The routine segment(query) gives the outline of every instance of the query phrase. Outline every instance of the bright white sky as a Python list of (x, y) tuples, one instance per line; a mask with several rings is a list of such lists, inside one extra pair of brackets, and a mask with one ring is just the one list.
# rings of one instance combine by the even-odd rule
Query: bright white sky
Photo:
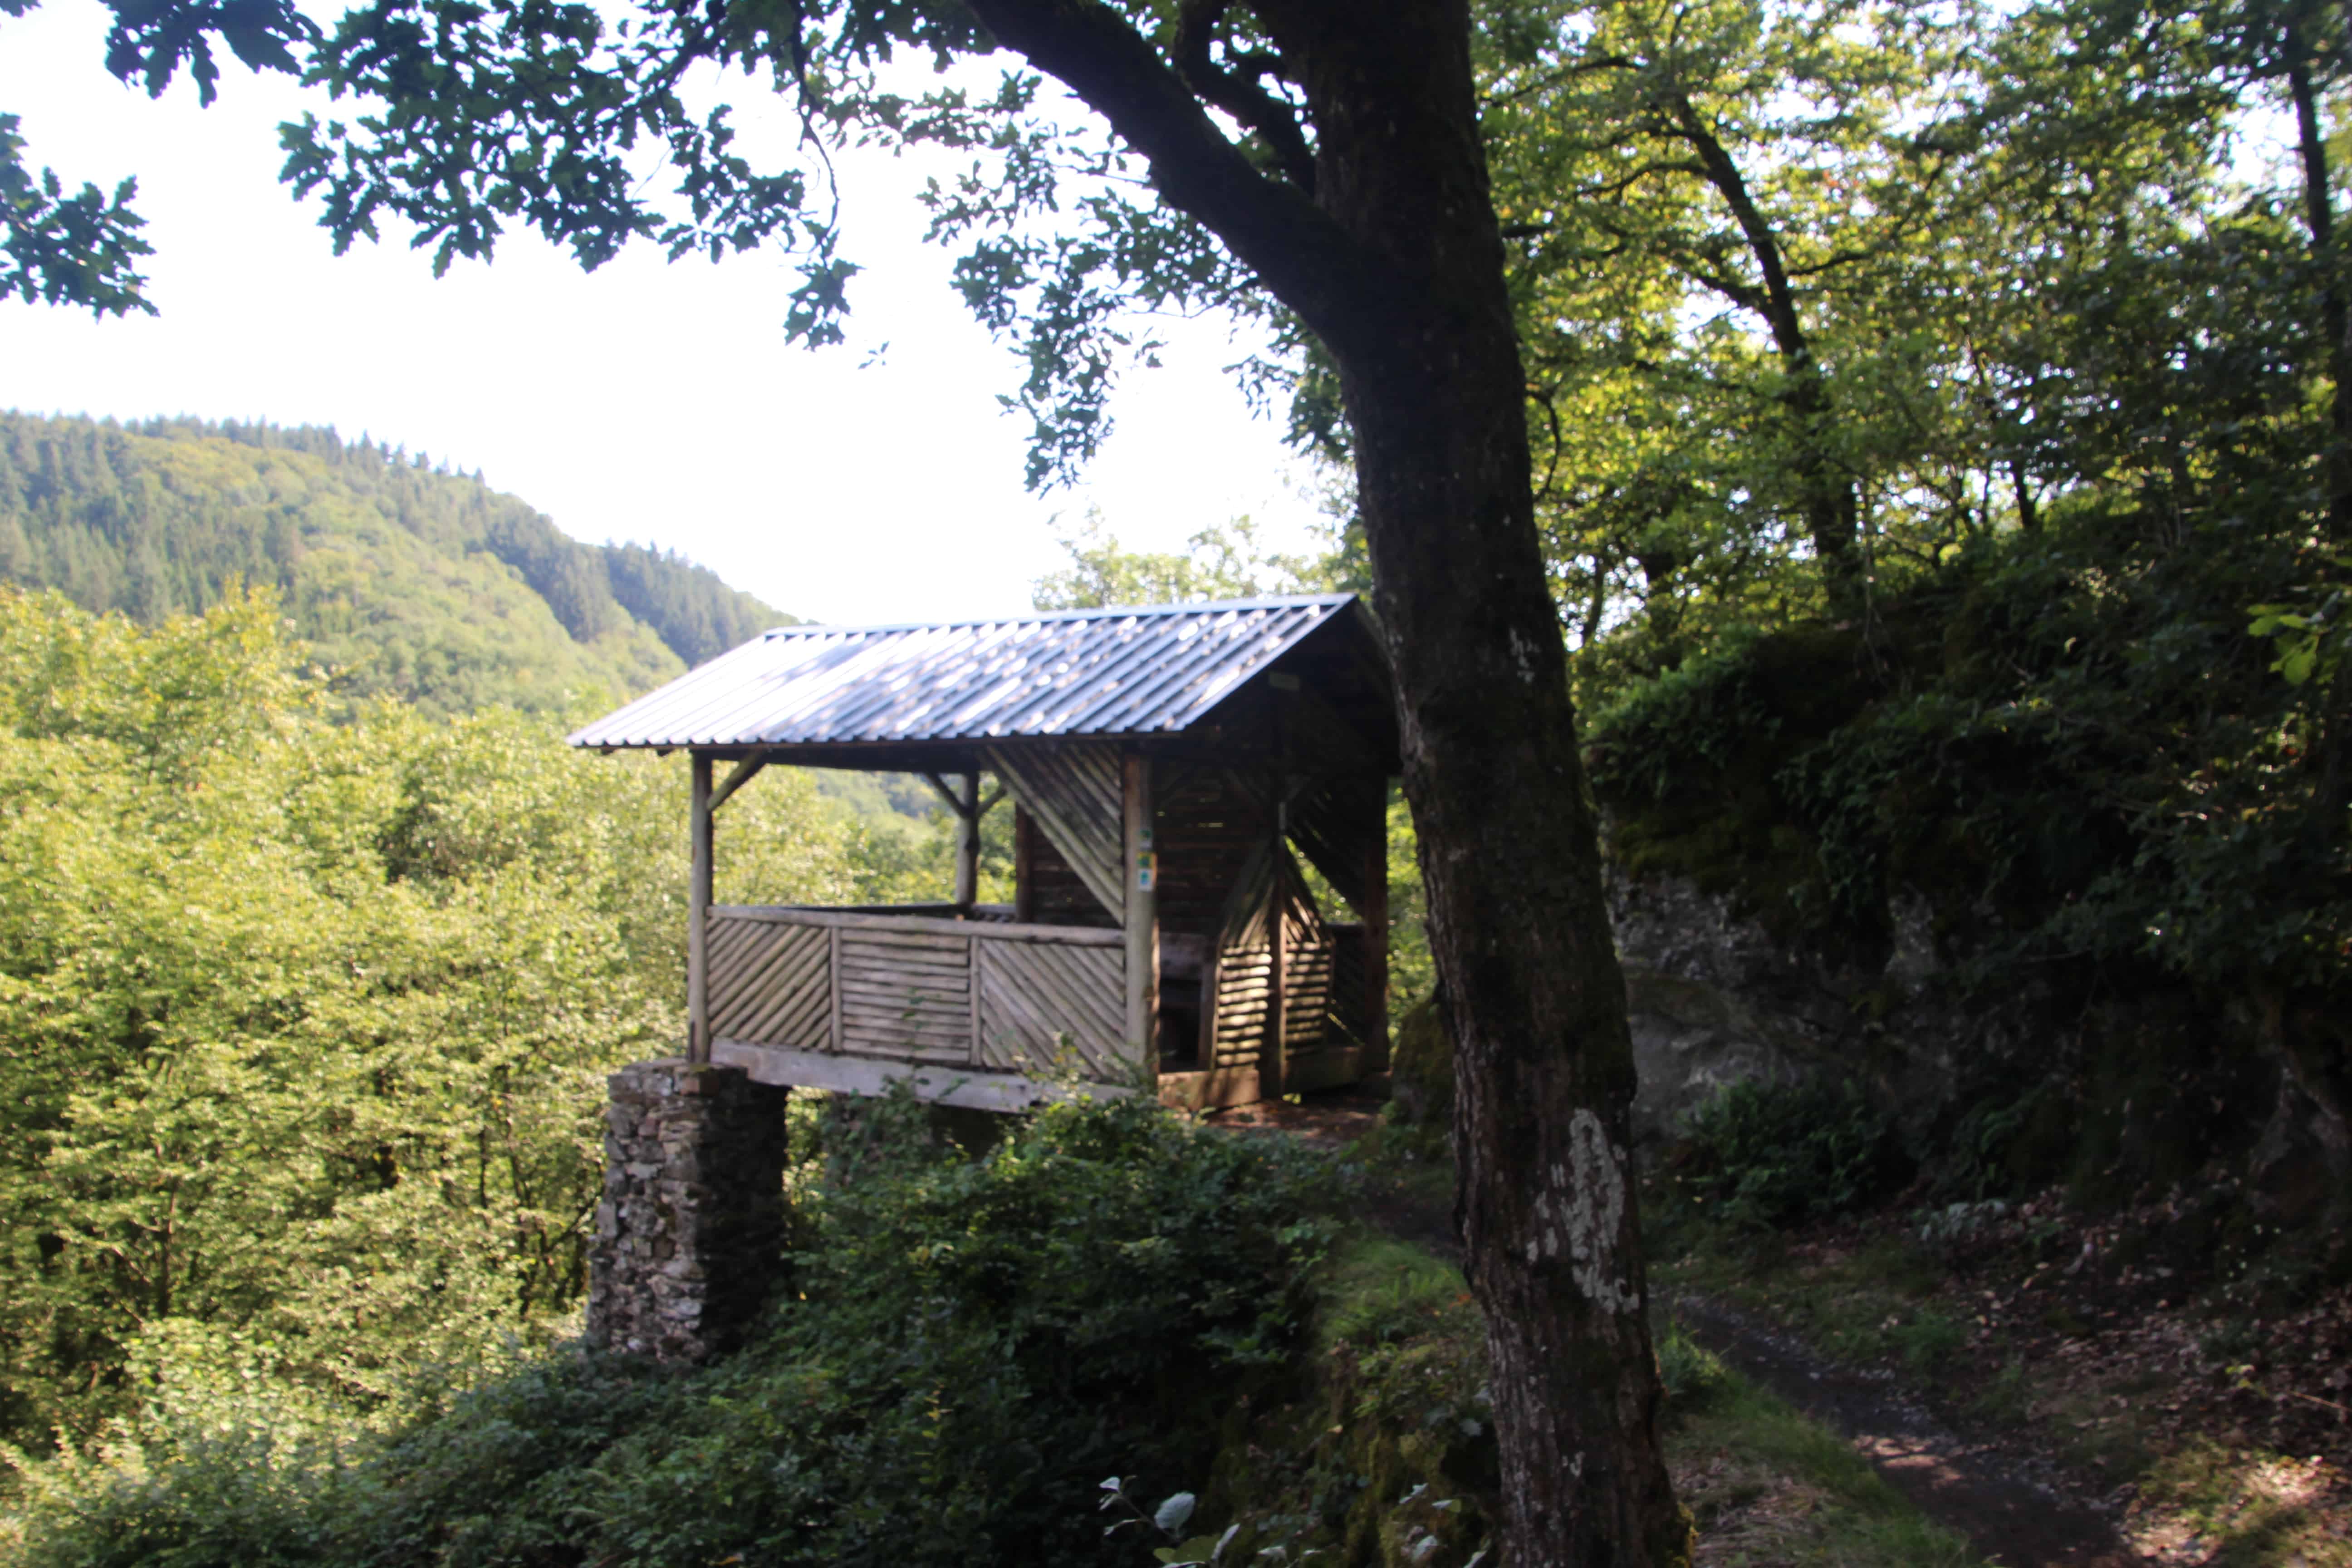
[(1277, 548), (1295, 549), (1315, 516), (1307, 467), (1287, 457), (1270, 421), (1251, 419), (1222, 366), (1242, 357), (1220, 324), (1170, 322), (1164, 368), (1131, 376), (1113, 410), (1119, 427), (1078, 491), (1030, 496), (1022, 488), (1024, 422), (997, 409), (1019, 376), (1012, 356), (969, 319), (948, 285), (950, 255), (921, 244), (914, 170), (870, 154), (843, 163), (848, 255), (869, 269), (854, 283), (850, 345), (814, 353), (787, 346), (781, 329), (793, 274), (774, 255), (670, 264), (642, 245), (591, 277), (532, 236), (510, 234), (492, 265), (458, 262), (442, 281), (401, 239), (335, 258), (312, 213), (277, 183), (276, 124), (325, 100), (228, 63), (219, 102), (203, 110), (184, 78), (159, 102), (113, 80), (100, 63), (107, 13), (92, 0), (52, 0), (25, 18), (0, 17), (0, 109), (20, 114), (29, 158), (78, 184), (138, 176), (156, 317), (97, 321), (84, 312), (0, 301), (0, 408), (136, 418), (161, 414), (325, 425), (427, 452), (526, 500), (579, 539), (648, 541), (680, 551), (788, 613), (835, 622), (908, 621), (1025, 608), (1032, 579), (1064, 563), (1049, 522), (1095, 505), (1130, 548), (1174, 549), (1201, 526), (1249, 512)]

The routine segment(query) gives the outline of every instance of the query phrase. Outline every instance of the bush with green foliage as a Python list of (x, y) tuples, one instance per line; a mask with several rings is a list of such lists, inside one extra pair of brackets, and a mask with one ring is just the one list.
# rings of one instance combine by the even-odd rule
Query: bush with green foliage
[(1688, 1115), (1675, 1156), (1676, 1191), (1717, 1219), (1741, 1228), (1770, 1228), (1852, 1212), (1885, 1194), (1905, 1173), (1903, 1161), (1891, 1125), (1856, 1088), (1822, 1083), (1773, 1084), (1750, 1079), (1727, 1086)]
[(383, 1431), (269, 1433), (209, 1410), (152, 1411), (142, 1448), (39, 1468), (22, 1558), (30, 1568), (363, 1563), (677, 1565), (1099, 1563), (1103, 1553), (1096, 1502), (1103, 1474), (1135, 1475), (1155, 1497), (1207, 1467), (1219, 1417), (1255, 1379), (1277, 1373), (1303, 1341), (1314, 1267), (1328, 1239), (1326, 1162), (1283, 1141), (1235, 1138), (1185, 1127), (1147, 1100), (1046, 1110), (974, 1158), (930, 1139), (919, 1109), (887, 1104), (863, 1120), (864, 1156), (845, 1180), (802, 1182), (803, 1238), (764, 1335), (747, 1352), (697, 1371), (666, 1371), (563, 1351), (528, 1359)]

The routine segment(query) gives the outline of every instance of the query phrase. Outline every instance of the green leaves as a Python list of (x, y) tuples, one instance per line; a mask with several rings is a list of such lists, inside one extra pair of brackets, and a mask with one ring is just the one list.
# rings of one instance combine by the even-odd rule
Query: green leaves
[(14, 294), (26, 301), (83, 306), (102, 316), (154, 311), (142, 292), (145, 279), (136, 269), (139, 258), (152, 252), (138, 233), (144, 224), (129, 206), (136, 193), (136, 180), (123, 179), (110, 197), (88, 183), (69, 196), (56, 172), (45, 168), (37, 178), (24, 161), (19, 116), (0, 112), (0, 251), (7, 260), (0, 274), (0, 301)]
[[(0, 1436), (35, 1445), (252, 1380), (343, 1415), (384, 1407), (433, 1367), (476, 1364), (509, 1339), (543, 1342), (583, 1290), (588, 1226), (601, 1179), (601, 1077), (614, 1064), (667, 1050), (677, 1030), (683, 923), (684, 781), (678, 770), (570, 752), (553, 721), (494, 710), (439, 727), (394, 707), (336, 719), (266, 593), (147, 629), (13, 590), (0, 595)], [(730, 893), (754, 898), (841, 898), (851, 881), (850, 835), (803, 781), (781, 773), (730, 803)]]
[[(2347, 617), (2347, 592), (2342, 588), (2315, 584), (2303, 586), (2301, 604), (2271, 604), (2252, 605), (2248, 636), (2273, 643), (2276, 657), (2270, 667), (2292, 686), (2302, 687), (2316, 679), (2324, 684), (2336, 679), (2347, 648), (2352, 648), (2352, 617)], [(2319, 564), (2337, 574), (2352, 569), (2352, 557), (2326, 557)]]

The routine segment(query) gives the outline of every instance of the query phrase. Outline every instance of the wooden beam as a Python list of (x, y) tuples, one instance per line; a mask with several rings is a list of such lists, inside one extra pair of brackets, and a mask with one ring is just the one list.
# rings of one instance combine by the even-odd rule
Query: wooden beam
[(870, 1097), (883, 1095), (894, 1082), (906, 1080), (918, 1099), (943, 1104), (1006, 1112), (1024, 1111), (1034, 1106), (1082, 1096), (1096, 1100), (1121, 1099), (1134, 1091), (1116, 1086), (1082, 1081), (1071, 1086), (1043, 1083), (1018, 1075), (868, 1058), (849, 1057), (722, 1040), (714, 1047), (713, 1060), (722, 1065), (742, 1068), (754, 1082), (791, 1087), (809, 1087)]
[(765, 767), (767, 759), (764, 753), (754, 753), (740, 760), (712, 793), (709, 805), (713, 813), (739, 789)]
[(709, 1062), (708, 930), (713, 887), (712, 760), (706, 752), (691, 752), (690, 833), (691, 858), (689, 884), (688, 984), (688, 1037), (687, 1056), (690, 1063)]
[(1158, 1066), (1157, 1036), (1159, 992), (1157, 895), (1157, 858), (1153, 828), (1150, 757), (1139, 750), (1128, 750), (1122, 756), (1122, 818), (1125, 864), (1124, 927), (1126, 951), (1127, 1037), (1136, 1053), (1139, 1083), (1155, 1082)]
[(961, 788), (949, 784), (940, 773), (926, 771), (919, 775), (933, 787), (951, 811), (961, 818), (975, 821), (985, 816), (994, 806), (1007, 797), (1007, 788), (1001, 780), (984, 797), (976, 800), (970, 798), (976, 784), (977, 774), (963, 775), (967, 784)]
[(1270, 949), (1267, 1012), (1260, 1075), (1269, 1099), (1288, 1093), (1286, 978), (1286, 934), (1288, 886), (1285, 871), (1287, 859), (1287, 810), (1292, 731), (1290, 705), (1283, 700), (1297, 693), (1298, 684), (1294, 677), (1286, 687), (1270, 679), (1275, 699), (1269, 715), (1275, 763), (1268, 790), (1270, 842), (1273, 869), (1268, 921)]
[(1026, 922), (970, 921), (950, 918), (791, 906), (718, 906), (713, 912), (724, 918), (866, 931), (926, 933), (992, 942), (1079, 947), (1117, 947), (1124, 945), (1123, 931), (1093, 927), (1046, 925)]

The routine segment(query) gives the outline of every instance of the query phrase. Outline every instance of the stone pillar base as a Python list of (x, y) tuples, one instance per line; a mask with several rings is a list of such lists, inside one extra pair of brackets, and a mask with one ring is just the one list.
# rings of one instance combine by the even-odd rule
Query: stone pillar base
[(741, 1069), (670, 1058), (627, 1066), (609, 1078), (605, 1181), (591, 1256), (586, 1337), (590, 1346), (678, 1362), (700, 1362), (740, 1345), (780, 1278), (786, 1217), (782, 1191), (787, 1089), (752, 1082)]

